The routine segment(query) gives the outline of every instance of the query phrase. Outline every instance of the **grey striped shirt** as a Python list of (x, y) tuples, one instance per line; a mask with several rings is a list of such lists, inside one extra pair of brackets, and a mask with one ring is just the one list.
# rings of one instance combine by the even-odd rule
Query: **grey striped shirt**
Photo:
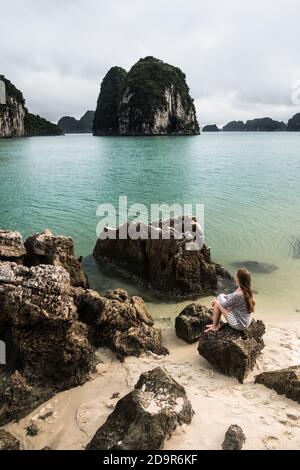
[(234, 317), (235, 322), (235, 326), (239, 329), (245, 329), (249, 327), (251, 323), (252, 319), (251, 314), (249, 314), (247, 304), (244, 295), (238, 293), (236, 290), (234, 293), (226, 295), (221, 293), (218, 297), (220, 304), (231, 313), (230, 317)]

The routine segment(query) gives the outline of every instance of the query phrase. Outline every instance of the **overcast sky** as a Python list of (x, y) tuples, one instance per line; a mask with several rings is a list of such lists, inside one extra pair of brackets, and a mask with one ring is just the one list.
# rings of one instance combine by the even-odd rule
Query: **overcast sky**
[(179, 67), (185, 72), (196, 106), (200, 124), (215, 123), (221, 125), (231, 120), (270, 116), (276, 119), (286, 120), (300, 110), (300, 106), (292, 102), (293, 85), (300, 89), (300, 0), (253, 0), (249, 2), (242, 0), (62, 0), (0, 0), (0, 71), (23, 91), (30, 111), (44, 116), (53, 121), (64, 115), (79, 117), (88, 109), (95, 109), (101, 81), (110, 67), (118, 65), (128, 70), (139, 58), (152, 55)]

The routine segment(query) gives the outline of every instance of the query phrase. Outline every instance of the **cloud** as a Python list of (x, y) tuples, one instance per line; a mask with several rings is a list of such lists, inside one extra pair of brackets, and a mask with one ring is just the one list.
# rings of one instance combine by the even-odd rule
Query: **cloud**
[(200, 122), (223, 124), (229, 120), (265, 116), (286, 120), (300, 110), (291, 100), (292, 84), (300, 78), (298, 43), (300, 12), (299, 0), (253, 0), (247, 3), (236, 0), (186, 1), (154, 0), (150, 3), (143, 0), (79, 0), (13, 0), (1, 3), (0, 53), (0, 73), (4, 74), (22, 90), (30, 110), (55, 121), (63, 115), (73, 115), (78, 118), (88, 109), (95, 108), (101, 80), (111, 66), (120, 65), (128, 70), (141, 56), (153, 55), (179, 67), (186, 73), (192, 95), (195, 99)]

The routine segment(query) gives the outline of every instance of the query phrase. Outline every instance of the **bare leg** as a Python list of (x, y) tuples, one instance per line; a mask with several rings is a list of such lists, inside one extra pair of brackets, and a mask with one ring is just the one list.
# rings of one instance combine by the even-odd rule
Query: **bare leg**
[(218, 331), (220, 327), (220, 322), (222, 314), (227, 318), (228, 313), (229, 312), (218, 303), (220, 302), (216, 302), (214, 306), (213, 317), (213, 324), (207, 326), (207, 328), (205, 331), (205, 332), (212, 331)]

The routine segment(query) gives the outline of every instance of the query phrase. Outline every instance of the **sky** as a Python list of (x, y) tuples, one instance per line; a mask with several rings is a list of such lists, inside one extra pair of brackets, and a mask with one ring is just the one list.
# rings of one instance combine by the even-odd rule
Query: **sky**
[(266, 116), (285, 121), (300, 111), (300, 61), (299, 57), (300, 23), (300, 0), (254, 0), (250, 2), (235, 0), (114, 0), (0, 0), (0, 72), (13, 82), (23, 93), (30, 111), (43, 116), (54, 122), (64, 115), (80, 117), (89, 109), (95, 109), (101, 82), (110, 67), (117, 65), (129, 70), (139, 58), (151, 55), (182, 69), (186, 75), (191, 94), (195, 101), (198, 119), (201, 125), (215, 123), (220, 126), (232, 120), (244, 120)]

